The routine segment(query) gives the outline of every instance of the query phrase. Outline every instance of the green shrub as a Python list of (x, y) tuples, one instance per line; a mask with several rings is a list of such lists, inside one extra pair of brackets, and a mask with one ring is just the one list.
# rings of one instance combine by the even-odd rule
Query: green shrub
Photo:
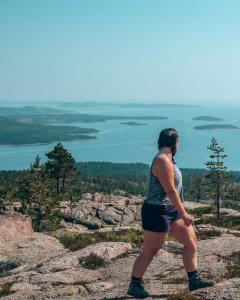
[(239, 216), (223, 215), (222, 215), (218, 221), (216, 218), (217, 217), (208, 217), (200, 220), (195, 223), (200, 224), (211, 224), (216, 226), (228, 228), (238, 230), (240, 230), (240, 220)]
[(59, 237), (58, 238), (61, 243), (67, 248), (73, 251), (81, 249), (89, 245), (101, 242), (127, 242), (131, 243), (134, 247), (139, 247), (142, 245), (143, 241), (143, 234), (141, 231), (135, 230), (128, 230), (114, 231), (114, 230), (110, 232), (96, 232), (89, 234), (67, 235), (63, 235)]
[(100, 257), (93, 253), (90, 254), (90, 255), (81, 260), (81, 263), (83, 267), (90, 269), (96, 269), (98, 268), (106, 265), (106, 261), (101, 257)]
[(0, 287), (0, 297), (6, 296), (10, 294), (11, 294), (10, 289), (13, 284), (14, 283), (7, 283), (9, 282), (2, 284)]
[(226, 276), (228, 279), (232, 278), (236, 278), (240, 277), (240, 251), (239, 251), (232, 253), (228, 258), (229, 261), (227, 265), (227, 272)]
[(206, 207), (200, 207), (193, 209), (186, 209), (188, 213), (189, 213), (195, 217), (200, 217), (204, 214), (216, 214), (216, 212), (217, 212), (215, 207), (213, 206), (210, 206)]

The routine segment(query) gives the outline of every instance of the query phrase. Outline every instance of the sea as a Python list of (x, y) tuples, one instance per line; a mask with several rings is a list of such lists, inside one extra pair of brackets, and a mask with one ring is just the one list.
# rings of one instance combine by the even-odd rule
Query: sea
[[(161, 116), (169, 118), (165, 120), (125, 120), (108, 120), (104, 122), (84, 123), (67, 124), (81, 127), (98, 129), (100, 133), (93, 133), (98, 139), (85, 140), (61, 141), (64, 146), (72, 155), (76, 161), (102, 161), (107, 162), (130, 163), (140, 162), (150, 164), (154, 156), (158, 151), (157, 142), (160, 131), (165, 128), (174, 128), (178, 131), (180, 138), (180, 145), (177, 153), (175, 157), (177, 164), (180, 168), (206, 168), (205, 163), (209, 158), (210, 152), (207, 147), (210, 145), (212, 137), (215, 137), (227, 156), (224, 160), (228, 170), (240, 171), (240, 130), (197, 130), (193, 127), (198, 125), (219, 124), (230, 124), (240, 127), (240, 107), (235, 107), (203, 105), (175, 107), (121, 107), (120, 105), (88, 106), (90, 105), (72, 106), (71, 104), (61, 107), (58, 102), (39, 103), (30, 104), (33, 106), (41, 106), (68, 110), (75, 113), (97, 114), (101, 115), (138, 116)], [(47, 159), (45, 154), (53, 149), (58, 141), (48, 144), (23, 145), (19, 146), (0, 146), (0, 170), (19, 170), (28, 168), (38, 153), (43, 164)], [(209, 116), (223, 118), (222, 122), (204, 121), (192, 120), (198, 116)], [(148, 124), (144, 126), (131, 126), (120, 123), (130, 121)], [(10, 105), (0, 104), (0, 106), (20, 106), (29, 105), (29, 103), (17, 102)]]

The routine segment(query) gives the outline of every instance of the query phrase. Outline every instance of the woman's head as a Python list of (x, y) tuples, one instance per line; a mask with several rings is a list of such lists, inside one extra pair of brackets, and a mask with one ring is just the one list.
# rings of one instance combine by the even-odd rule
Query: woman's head
[(160, 132), (158, 140), (158, 146), (159, 150), (164, 147), (168, 147), (171, 149), (172, 155), (173, 156), (176, 154), (179, 142), (179, 136), (177, 132), (174, 128), (165, 128)]

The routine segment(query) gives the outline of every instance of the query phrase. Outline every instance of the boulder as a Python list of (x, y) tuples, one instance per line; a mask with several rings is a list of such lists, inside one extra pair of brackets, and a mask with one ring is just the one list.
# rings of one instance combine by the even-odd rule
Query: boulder
[(92, 197), (92, 200), (96, 202), (102, 202), (103, 197), (101, 193), (99, 193), (95, 192)]
[(212, 205), (209, 204), (201, 203), (188, 201), (184, 201), (183, 204), (185, 208), (189, 209), (193, 209), (201, 207), (208, 207)]
[(85, 200), (93, 200), (92, 195), (91, 193), (84, 193), (86, 194), (82, 194), (82, 199)]
[(240, 251), (240, 237), (237, 237), (231, 234), (223, 233), (220, 237), (212, 238), (207, 240), (202, 240), (198, 241), (198, 250), (201, 254), (208, 255), (215, 255), (223, 257), (226, 257), (230, 255), (234, 252)]
[(90, 283), (97, 280), (99, 277), (100, 279), (100, 274), (95, 270), (91, 270), (83, 268), (76, 268), (78, 269), (73, 269), (61, 271), (53, 273), (41, 274), (40, 273), (35, 275), (31, 277), (30, 282), (32, 284), (46, 284), (50, 283), (51, 284), (82, 284)]
[(115, 285), (111, 282), (107, 282), (101, 281), (102, 282), (98, 282), (87, 284), (86, 285), (87, 289), (92, 293), (104, 292), (109, 290), (113, 288), (114, 286)]
[(91, 254), (93, 254), (106, 260), (110, 260), (128, 252), (128, 251), (132, 250), (132, 247), (130, 243), (120, 242), (101, 242), (91, 245), (90, 245), (80, 250), (75, 251), (74, 253), (80, 260), (85, 258)]
[(15, 243), (24, 239), (30, 235), (31, 235), (33, 231), (32, 226), (31, 218), (27, 216), (17, 213), (13, 213), (15, 214), (4, 214), (0, 216), (0, 254), (5, 255), (8, 251)]
[(143, 202), (145, 198), (140, 196), (135, 196), (131, 195), (129, 198), (129, 204), (134, 205), (141, 205)]
[(98, 214), (100, 219), (107, 224), (112, 225), (113, 225), (117, 224), (121, 222), (122, 214), (123, 213), (119, 210), (113, 207), (109, 206), (103, 211), (99, 211)]
[(134, 212), (127, 207), (125, 207), (123, 213), (122, 217), (121, 224), (126, 225), (127, 225), (134, 221), (135, 220), (135, 216)]
[(14, 244), (14, 246), (8, 249), (7, 256), (9, 261), (16, 261), (20, 264), (25, 266), (25, 270), (30, 270), (44, 263), (50, 259), (57, 256), (67, 252), (63, 245), (55, 238), (51, 236), (42, 233), (34, 232), (26, 238)]
[(191, 292), (192, 295), (201, 296), (205, 299), (208, 300), (225, 300), (227, 299), (232, 300), (230, 299), (239, 300), (240, 298), (240, 293), (239, 295), (240, 287), (240, 278), (233, 278), (231, 279), (225, 280), (216, 284), (212, 287), (199, 289), (196, 291)]

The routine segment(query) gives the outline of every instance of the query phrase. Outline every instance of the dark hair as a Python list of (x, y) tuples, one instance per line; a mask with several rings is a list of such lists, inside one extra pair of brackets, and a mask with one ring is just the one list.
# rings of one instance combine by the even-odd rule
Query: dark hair
[[(159, 150), (163, 147), (170, 147), (172, 154), (172, 158), (176, 154), (177, 150), (176, 147), (176, 143), (179, 138), (179, 136), (177, 132), (174, 128), (165, 128), (160, 132), (158, 140), (158, 146)], [(176, 163), (173, 158), (173, 162), (174, 164)]]

